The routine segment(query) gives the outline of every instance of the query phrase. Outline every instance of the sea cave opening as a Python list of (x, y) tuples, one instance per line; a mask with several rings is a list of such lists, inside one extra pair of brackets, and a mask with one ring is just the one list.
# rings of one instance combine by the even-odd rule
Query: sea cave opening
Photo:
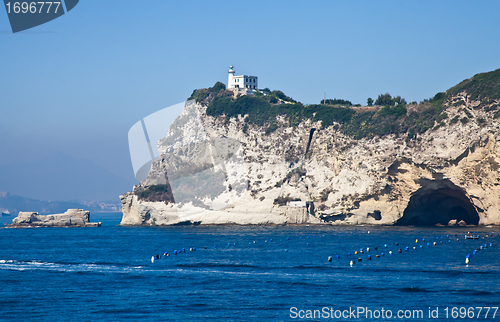
[(413, 193), (403, 215), (396, 223), (396, 225), (433, 226), (438, 225), (447, 225), (452, 220), (456, 220), (457, 223), (463, 220), (468, 225), (478, 225), (479, 221), (479, 216), (476, 209), (467, 196), (465, 191), (448, 180), (437, 181), (429, 180), (424, 180), (422, 187)]

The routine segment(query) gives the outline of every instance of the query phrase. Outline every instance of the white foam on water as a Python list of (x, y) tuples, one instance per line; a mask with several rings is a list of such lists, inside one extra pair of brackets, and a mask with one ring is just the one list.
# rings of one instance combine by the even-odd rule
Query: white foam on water
[(131, 267), (129, 266), (119, 266), (108, 264), (82, 263), (78, 264), (64, 263), (58, 263), (34, 261), (0, 260), (0, 269), (20, 271), (33, 270), (58, 271), (61, 272), (85, 272), (108, 273), (118, 273), (139, 272), (144, 270), (144, 268), (140, 266)]

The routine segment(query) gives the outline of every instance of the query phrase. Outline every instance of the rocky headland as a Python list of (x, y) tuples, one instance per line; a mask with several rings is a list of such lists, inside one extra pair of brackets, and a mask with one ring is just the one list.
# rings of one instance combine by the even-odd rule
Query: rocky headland
[(12, 220), (12, 224), (7, 225), (6, 228), (17, 228), (40, 227), (101, 227), (101, 222), (90, 222), (90, 212), (82, 209), (69, 209), (64, 213), (60, 214), (40, 215), (36, 212), (19, 212), (18, 216)]
[(219, 85), (195, 91), (181, 114), (171, 126), (166, 137), (158, 142), (160, 157), (153, 162), (147, 178), (133, 188), (132, 192), (122, 195), (123, 214), (122, 225), (243, 224), (335, 224), (428, 225), (500, 225), (500, 69), (493, 72), (477, 75), (448, 90), (418, 104), (387, 94), (379, 96), (375, 106), (362, 107), (334, 104), (302, 105), (278, 91), (241, 96)]

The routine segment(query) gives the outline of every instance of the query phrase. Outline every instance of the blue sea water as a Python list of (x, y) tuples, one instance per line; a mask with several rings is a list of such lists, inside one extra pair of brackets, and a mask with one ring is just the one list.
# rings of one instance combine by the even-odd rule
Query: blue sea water
[[(494, 308), (486, 314), (486, 307), (500, 307), (500, 237), (496, 235), (499, 227), (457, 228), (298, 226), (118, 227), (120, 214), (92, 214), (92, 221), (103, 221), (101, 228), (56, 228), (0, 229), (0, 321), (137, 321), (141, 320), (170, 321), (304, 321), (347, 320), (334, 313), (366, 311), (360, 315), (349, 315), (350, 320), (379, 321), (411, 320), (415, 321), (500, 320), (500, 308), (493, 318)], [(481, 239), (465, 240), (463, 235), (469, 230), (477, 231)], [(151, 255), (163, 255), (152, 264)], [(465, 265), (465, 257), (471, 253), (470, 265)], [(464, 309), (469, 315), (463, 319)], [(483, 249), (472, 255), (482, 245)], [(383, 308), (385, 315), (379, 316)]]

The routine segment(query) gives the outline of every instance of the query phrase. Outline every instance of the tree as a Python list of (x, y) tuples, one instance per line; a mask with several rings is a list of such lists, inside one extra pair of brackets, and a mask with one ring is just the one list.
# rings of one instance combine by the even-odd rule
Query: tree
[(373, 106), (373, 103), (374, 101), (370, 96), (367, 100), (367, 105), (369, 106)]
[(226, 85), (220, 82), (216, 82), (214, 86), (208, 89), (211, 92), (217, 93), (221, 91), (226, 89)]
[(388, 93), (384, 94), (380, 94), (375, 102), (375, 105), (387, 106), (391, 106), (395, 104), (394, 103), (390, 94)]

